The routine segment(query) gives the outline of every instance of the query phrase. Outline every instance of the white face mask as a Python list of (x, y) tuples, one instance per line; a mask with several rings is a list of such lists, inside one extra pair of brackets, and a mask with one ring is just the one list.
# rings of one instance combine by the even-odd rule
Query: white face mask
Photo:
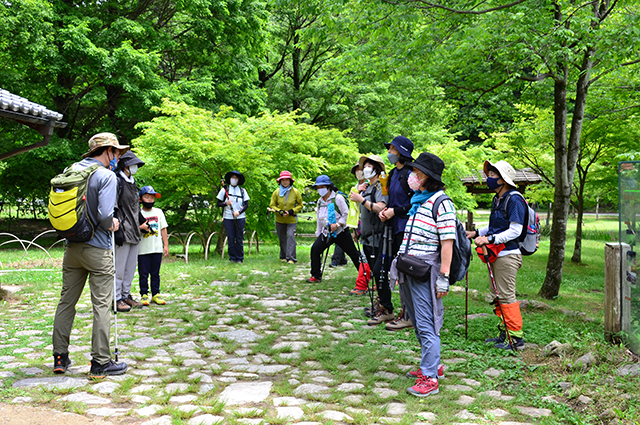
[(362, 170), (356, 170), (355, 172), (355, 176), (358, 181), (363, 180), (365, 178)]
[(319, 187), (318, 192), (321, 197), (323, 197), (328, 193), (328, 189), (326, 188), (320, 188)]
[(363, 171), (363, 174), (364, 178), (369, 179), (375, 176), (376, 174), (376, 173), (373, 167), (365, 167)]
[(238, 185), (238, 179), (236, 178), (230, 178), (230, 185), (235, 187), (236, 186)]
[(133, 175), (137, 173), (138, 169), (138, 165), (133, 165), (129, 166), (129, 171), (131, 175)]

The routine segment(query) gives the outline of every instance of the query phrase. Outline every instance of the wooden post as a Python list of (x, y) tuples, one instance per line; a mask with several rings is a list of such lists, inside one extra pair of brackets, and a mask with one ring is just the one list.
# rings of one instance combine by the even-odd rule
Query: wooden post
[(630, 305), (623, 305), (623, 289), (621, 283), (621, 269), (622, 265), (621, 260), (626, 259), (630, 246), (624, 243), (611, 242), (605, 244), (605, 293), (604, 316), (605, 338), (608, 342), (619, 343), (619, 333), (623, 330), (622, 323), (622, 310), (629, 310)]
[(474, 226), (473, 219), (474, 221), (474, 216), (472, 211), (471, 210), (467, 210), (467, 219), (466, 230), (470, 231), (473, 230)]

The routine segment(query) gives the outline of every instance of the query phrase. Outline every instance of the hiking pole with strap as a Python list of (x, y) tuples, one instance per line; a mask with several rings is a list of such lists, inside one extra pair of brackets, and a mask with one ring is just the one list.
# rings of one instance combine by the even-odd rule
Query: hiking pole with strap
[(468, 270), (465, 276), (465, 339), (468, 339)]
[[(233, 203), (230, 206), (232, 210), (232, 213), (233, 218), (236, 231), (236, 233), (240, 233), (239, 230), (238, 222), (237, 218), (233, 213), (234, 212)], [(225, 182), (224, 179), (221, 179), (221, 183), (223, 190), (224, 190), (228, 200), (231, 202), (231, 200), (228, 192), (225, 186)], [(242, 233), (241, 238), (242, 240), (244, 236)], [(234, 243), (235, 245), (235, 241), (233, 241)]]
[(483, 256), (487, 265), (488, 270), (493, 290), (496, 296), (495, 300), (496, 308), (499, 309), (501, 317), (502, 317), (505, 330), (511, 348), (515, 353), (516, 348), (512, 341), (510, 333), (506, 323), (506, 319), (502, 308), (495, 280), (489, 260), (489, 256), (488, 251), (484, 244), (482, 247)]
[(115, 347), (114, 352), (115, 362), (118, 362), (119, 349), (118, 348), (118, 336), (117, 313), (116, 288), (117, 284), (116, 283), (116, 263), (115, 256), (116, 258), (115, 249), (115, 230), (112, 230), (112, 243), (113, 247), (112, 251), (113, 255), (114, 277), (113, 297), (114, 317), (114, 321)]
[(321, 276), (323, 276), (325, 268), (328, 255), (329, 254), (330, 246), (328, 246), (325, 251), (325, 255), (321, 272)]

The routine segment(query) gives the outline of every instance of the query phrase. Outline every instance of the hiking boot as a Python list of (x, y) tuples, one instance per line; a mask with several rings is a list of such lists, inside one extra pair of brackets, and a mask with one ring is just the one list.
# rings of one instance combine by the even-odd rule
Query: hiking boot
[(115, 363), (112, 359), (107, 363), (103, 365), (98, 364), (95, 360), (91, 360), (91, 366), (89, 374), (89, 378), (104, 378), (105, 376), (120, 375), (124, 374), (128, 368), (127, 364), (123, 362), (119, 363)]
[[(525, 346), (524, 339), (513, 336), (511, 338), (512, 341), (515, 346), (516, 350), (520, 351), (524, 350)], [(494, 346), (495, 348), (507, 350), (512, 350), (512, 347), (508, 340), (506, 340), (501, 343), (496, 343)]]
[(133, 299), (131, 295), (129, 293), (128, 297), (123, 299), (123, 300), (125, 303), (133, 308), (140, 308), (144, 305), (140, 302), (138, 302), (134, 299)]
[(433, 394), (437, 394), (439, 391), (438, 387), (439, 387), (437, 380), (429, 377), (422, 376), (416, 380), (416, 384), (413, 386), (407, 389), (407, 393), (420, 397), (425, 397)]
[[(420, 367), (418, 370), (406, 372), (406, 376), (409, 378), (413, 379), (417, 379), (423, 376), (421, 369)], [(442, 379), (445, 377), (444, 372), (444, 365), (440, 364), (438, 368), (437, 373), (438, 379)]]
[(127, 304), (124, 300), (119, 300), (116, 304), (117, 311), (120, 312), (128, 312), (130, 311), (132, 307)]
[(367, 325), (372, 326), (378, 325), (382, 323), (391, 321), (393, 320), (395, 316), (391, 313), (387, 312), (383, 306), (381, 309), (375, 316), (368, 320)]
[(288, 260), (288, 262), (287, 260), (288, 264), (295, 264), (296, 262), (292, 260)]
[(56, 374), (62, 374), (66, 372), (68, 367), (72, 363), (69, 357), (69, 353), (62, 353), (58, 354), (54, 353), (53, 355), (54, 359), (54, 365), (53, 372)]
[(367, 292), (367, 290), (357, 289), (358, 288), (351, 290), (349, 293), (349, 295), (360, 296), (365, 295)]
[(144, 306), (149, 306), (149, 300), (150, 302), (149, 295), (147, 294), (143, 294), (141, 297), (141, 304)]
[(317, 278), (313, 276), (312, 276), (306, 279), (307, 284), (308, 283), (317, 283), (321, 282), (322, 279), (321, 278)]
[(366, 317), (371, 317), (375, 316), (378, 312), (380, 310), (381, 306), (378, 299), (377, 298), (373, 305), (373, 315), (372, 312), (372, 308), (370, 307), (365, 307), (364, 309), (364, 313)]
[(156, 294), (152, 296), (151, 301), (159, 305), (165, 305), (166, 303), (166, 301), (161, 298), (159, 294)]
[(330, 263), (329, 267), (332, 268), (337, 268), (338, 266), (338, 264), (336, 263)]
[(288, 261), (284, 258), (280, 260), (282, 261), (281, 262), (285, 263)]
[(401, 315), (398, 315), (394, 320), (390, 322), (385, 325), (385, 329), (389, 331), (394, 331), (413, 328), (413, 325), (410, 319), (404, 320)]
[(503, 343), (506, 339), (506, 332), (502, 331), (501, 331), (498, 336), (493, 338), (489, 338), (485, 339), (485, 343), (488, 344), (496, 344)]

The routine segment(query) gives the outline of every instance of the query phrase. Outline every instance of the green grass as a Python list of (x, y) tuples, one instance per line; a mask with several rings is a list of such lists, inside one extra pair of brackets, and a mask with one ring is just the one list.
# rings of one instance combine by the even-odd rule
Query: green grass
[[(406, 403), (408, 413), (399, 419), (403, 425), (418, 422), (417, 412), (432, 411), (437, 413), (436, 425), (463, 421), (453, 416), (464, 408), (455, 403), (461, 393), (446, 390), (424, 401), (405, 394), (407, 383), (402, 366), (416, 367), (420, 354), (413, 331), (387, 332), (381, 327), (365, 327), (361, 308), (369, 304), (368, 297), (350, 297), (346, 294), (353, 286), (355, 271), (351, 265), (329, 271), (321, 285), (312, 286), (302, 283), (309, 269), (277, 262), (278, 248), (273, 242), (260, 245), (260, 253), (247, 254), (243, 265), (231, 264), (215, 255), (205, 262), (201, 248), (192, 246), (188, 265), (172, 256), (162, 262), (162, 291), (169, 302), (169, 308), (147, 308), (143, 314), (119, 315), (122, 342), (134, 338), (138, 326), (153, 330), (171, 343), (186, 341), (220, 341), (221, 347), (195, 350), (206, 359), (215, 349), (233, 357), (242, 344), (217, 337), (215, 327), (224, 322), (228, 327), (252, 329), (266, 337), (247, 347), (254, 354), (263, 353), (297, 371), (301, 382), (312, 383), (310, 362), (318, 362), (335, 384), (354, 382), (353, 372), (366, 388), (358, 393), (364, 400), (356, 407), (344, 400), (346, 394), (335, 392), (329, 395), (330, 409), (343, 411), (349, 407), (364, 408), (370, 412), (350, 414), (356, 424), (366, 424), (385, 416), (387, 401)], [(631, 360), (623, 348), (605, 343), (603, 325), (604, 241), (587, 239), (583, 241), (583, 264), (570, 263), (573, 241), (568, 242), (560, 295), (555, 300), (544, 300), (537, 295), (544, 278), (549, 241), (543, 238), (539, 252), (525, 259), (518, 276), (518, 298), (543, 302), (549, 308), (523, 310), (526, 341), (541, 347), (554, 340), (573, 344), (574, 353), (564, 358), (547, 358), (532, 348), (519, 356), (490, 349), (482, 341), (495, 333), (497, 320), (493, 315), (469, 321), (468, 340), (464, 332), (465, 295), (463, 281), (445, 299), (445, 320), (442, 332), (442, 352), (449, 369), (444, 385), (465, 384), (454, 372), (461, 372), (481, 383), (481, 391), (495, 389), (516, 397), (509, 402), (478, 396), (467, 410), (494, 423), (501, 421), (485, 412), (498, 407), (513, 413), (507, 420), (545, 424), (601, 424), (600, 414), (610, 407), (621, 423), (640, 423), (640, 411), (632, 400), (640, 399), (639, 377), (618, 377), (617, 368)], [(13, 354), (14, 348), (27, 346), (32, 338), (15, 334), (21, 330), (42, 330), (40, 352), (49, 344), (55, 306), (61, 285), (61, 247), (52, 251), (55, 267), (44, 254), (29, 250), (28, 256), (16, 249), (0, 249), (0, 260), (5, 268), (55, 268), (53, 272), (29, 270), (0, 275), (0, 284), (23, 289), (0, 303), (0, 335), (15, 346), (0, 349), (0, 356), (16, 356), (16, 361), (47, 369), (49, 361)], [(276, 418), (272, 405), (258, 407), (254, 413), (240, 415), (227, 413), (217, 397), (226, 384), (215, 380), (230, 367), (222, 362), (213, 372), (215, 389), (202, 395), (197, 403), (208, 412), (225, 416), (226, 423), (236, 423), (240, 417), (264, 417), (272, 423), (288, 423)], [(59, 393), (11, 388), (12, 381), (28, 377), (17, 369), (15, 377), (4, 378), (0, 402), (7, 402), (19, 395), (37, 395), (34, 404), (82, 413), (84, 408), (73, 403), (58, 403)], [(475, 257), (469, 272), (469, 314), (492, 312), (484, 298), (490, 291), (486, 266)], [(299, 358), (279, 359), (292, 350), (271, 348), (286, 335), (309, 322), (322, 331), (300, 353)], [(187, 376), (197, 369), (183, 366), (186, 359), (175, 356), (170, 363), (155, 367), (165, 383), (188, 383), (188, 393), (196, 393), (199, 386)], [(74, 327), (74, 344), (88, 346), (91, 338), (91, 305), (86, 287)], [(152, 401), (163, 405), (162, 413), (170, 415), (175, 423), (186, 423), (193, 414), (182, 412), (167, 403), (170, 397), (151, 391)], [(287, 375), (273, 377), (272, 396), (292, 396), (297, 385), (290, 383)], [(515, 409), (522, 405), (551, 408), (553, 417), (532, 420)], [(266, 296), (299, 302), (274, 313), (255, 301)], [(585, 373), (571, 369), (574, 360), (590, 351), (600, 363)], [(129, 389), (144, 382), (144, 378), (131, 375), (114, 394), (119, 403), (127, 399)], [(371, 391), (383, 381), (399, 395), (383, 402)], [(299, 239), (298, 250), (299, 264), (308, 263), (311, 239)], [(587, 226), (594, 224), (594, 232), (611, 230), (618, 222), (603, 218), (597, 223), (587, 216)], [(305, 419), (327, 423), (318, 415), (325, 408), (305, 407)], [(131, 357), (139, 363), (156, 354), (154, 349), (146, 349)], [(343, 332), (342, 323), (351, 323), (354, 331), (337, 340), (331, 332)], [(489, 366), (506, 372), (498, 378), (490, 378), (483, 373)], [(238, 286), (210, 286), (213, 281), (238, 281)], [(581, 395), (587, 395), (595, 401), (583, 407), (576, 400)], [(380, 372), (392, 372), (400, 377), (388, 380), (375, 375)], [(556, 384), (569, 381), (573, 387), (565, 394)], [(87, 362), (81, 354), (71, 354), (75, 364)], [(461, 363), (447, 363), (453, 356), (467, 359)], [(550, 403), (542, 397), (552, 395), (562, 403)], [(172, 254), (181, 253), (180, 245), (171, 245)], [(398, 296), (394, 292), (394, 305), (399, 306)]]

